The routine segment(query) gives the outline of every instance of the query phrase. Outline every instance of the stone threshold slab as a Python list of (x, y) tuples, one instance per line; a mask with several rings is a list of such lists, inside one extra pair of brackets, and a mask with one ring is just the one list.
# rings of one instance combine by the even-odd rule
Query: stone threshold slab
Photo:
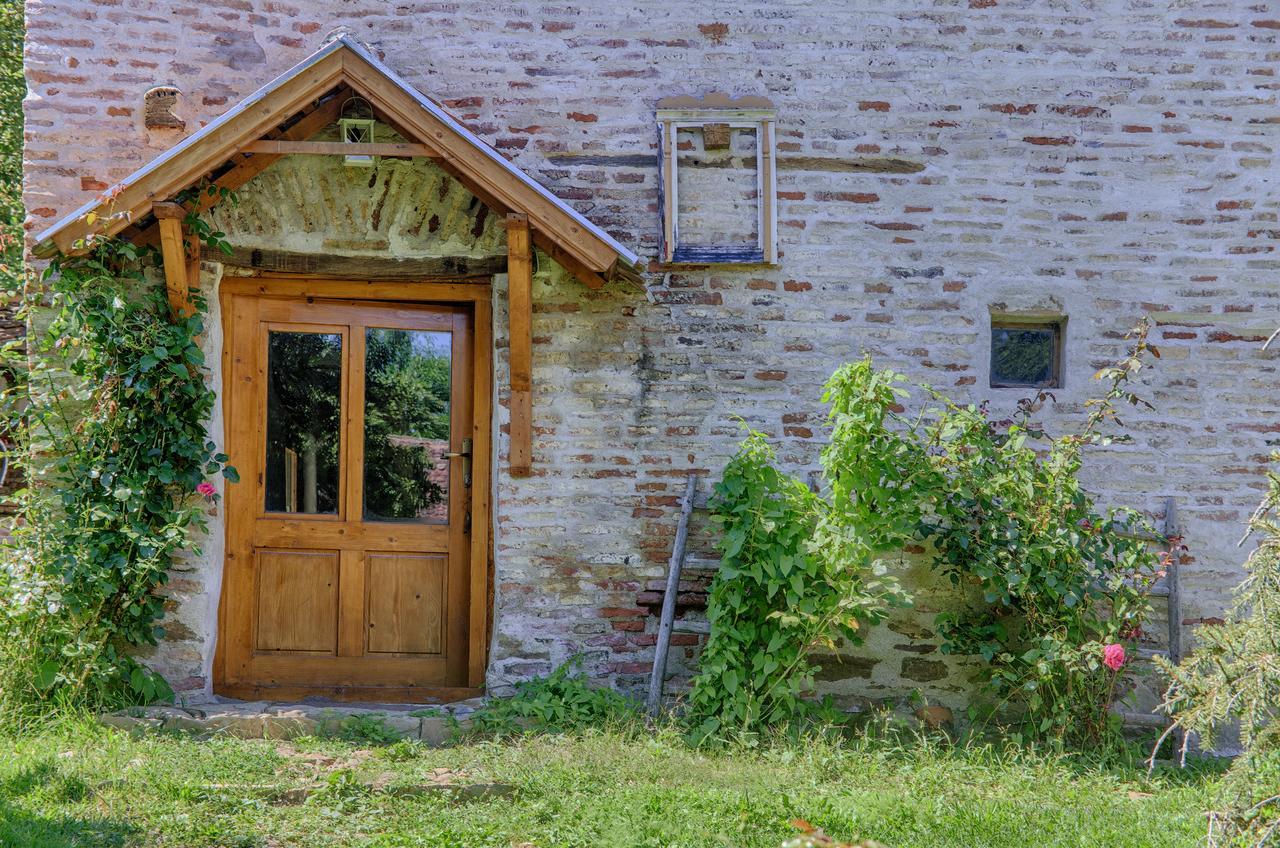
[(183, 705), (158, 705), (128, 708), (101, 715), (99, 720), (105, 725), (137, 733), (152, 731), (180, 732), (206, 738), (222, 735), (236, 738), (285, 740), (306, 736), (342, 736), (361, 729), (396, 738), (421, 741), (433, 747), (446, 746), (471, 729), (473, 713), (483, 705), (484, 699), (479, 698), (439, 705), (403, 704), (352, 704), (322, 700), (302, 702), (241, 701), (217, 698), (206, 702)]

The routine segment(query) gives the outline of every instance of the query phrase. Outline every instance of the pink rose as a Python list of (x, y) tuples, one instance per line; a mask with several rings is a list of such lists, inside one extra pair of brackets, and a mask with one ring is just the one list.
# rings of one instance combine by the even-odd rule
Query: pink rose
[(1123, 646), (1117, 643), (1112, 643), (1105, 646), (1103, 652), (1103, 664), (1113, 671), (1118, 671), (1126, 664), (1126, 654)]
[(216, 487), (211, 483), (206, 481), (200, 483), (196, 488), (196, 493), (207, 498), (212, 498), (216, 493)]

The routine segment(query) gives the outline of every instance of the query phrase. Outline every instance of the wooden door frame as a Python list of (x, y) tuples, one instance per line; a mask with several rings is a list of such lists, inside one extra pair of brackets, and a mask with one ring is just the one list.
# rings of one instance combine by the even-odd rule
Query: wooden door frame
[[(231, 422), (228, 383), (232, 370), (233, 327), (231, 301), (237, 295), (296, 300), (331, 299), (410, 303), (469, 304), (473, 312), (473, 351), (471, 537), (467, 634), (467, 685), (438, 687), (347, 687), (324, 693), (338, 698), (411, 702), (422, 700), (461, 700), (483, 692), (488, 655), (491, 593), (489, 561), (492, 544), (492, 481), (493, 372), (491, 286), (488, 282), (396, 282), (325, 279), (299, 275), (263, 275), (251, 277), (223, 277), (219, 290), (223, 335), (221, 358), (223, 422)], [(296, 690), (285, 687), (258, 691), (258, 687), (227, 686), (225, 640), (225, 568), (220, 578), (216, 648), (213, 669), (214, 691), (234, 696), (291, 698), (317, 694), (316, 689)], [(223, 533), (229, 534), (231, 522), (227, 514)]]

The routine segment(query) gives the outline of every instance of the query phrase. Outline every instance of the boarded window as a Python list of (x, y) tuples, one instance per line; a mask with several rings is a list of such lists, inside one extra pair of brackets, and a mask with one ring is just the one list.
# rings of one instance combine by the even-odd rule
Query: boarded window
[(708, 255), (717, 252), (732, 257), (756, 254), (759, 250), (760, 216), (757, 156), (757, 133), (754, 127), (725, 127), (725, 147), (716, 147), (714, 134), (704, 131), (716, 125), (706, 127), (681, 127), (677, 132), (677, 181), (676, 228), (678, 233), (677, 254)]
[(1061, 386), (1061, 351), (1062, 321), (1034, 323), (992, 320), (990, 386), (995, 387), (1019, 387), (1052, 388)]
[(729, 98), (718, 94), (700, 98), (676, 97), (660, 100), (657, 115), (662, 148), (663, 261), (679, 263), (776, 263), (776, 182), (773, 157), (774, 107), (761, 97)]

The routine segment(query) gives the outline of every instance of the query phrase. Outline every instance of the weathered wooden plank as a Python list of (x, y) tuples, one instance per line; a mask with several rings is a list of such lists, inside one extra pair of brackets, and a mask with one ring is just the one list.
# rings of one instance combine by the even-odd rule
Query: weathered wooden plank
[(669, 262), (673, 260), (676, 243), (677, 187), (675, 176), (676, 126), (674, 122), (666, 121), (662, 123), (662, 193), (660, 199), (663, 215), (663, 261)]
[(510, 401), (510, 473), (514, 476), (528, 476), (531, 471), (532, 407), (531, 399), (532, 383), (532, 262), (529, 221), (528, 216), (518, 213), (507, 215), (508, 257), (508, 282), (510, 377), (511, 396)]
[(504, 255), (483, 257), (450, 256), (418, 258), (399, 258), (300, 253), (282, 250), (235, 247), (230, 255), (217, 250), (206, 250), (204, 256), (207, 260), (261, 271), (306, 274), (348, 279), (373, 280), (417, 280), (469, 277), (487, 277), (508, 271), (508, 258)]
[(774, 148), (774, 124), (772, 120), (762, 121), (760, 128), (760, 169), (759, 173), (760, 191), (761, 242), (763, 249), (763, 258), (766, 263), (773, 264), (777, 263), (777, 241), (776, 237), (777, 203), (776, 176)]
[(415, 157), (438, 158), (438, 154), (422, 143), (352, 143), (336, 141), (296, 141), (276, 139), (260, 139), (249, 143), (242, 148), (243, 152), (257, 154), (302, 155), (355, 155), (401, 157)]

